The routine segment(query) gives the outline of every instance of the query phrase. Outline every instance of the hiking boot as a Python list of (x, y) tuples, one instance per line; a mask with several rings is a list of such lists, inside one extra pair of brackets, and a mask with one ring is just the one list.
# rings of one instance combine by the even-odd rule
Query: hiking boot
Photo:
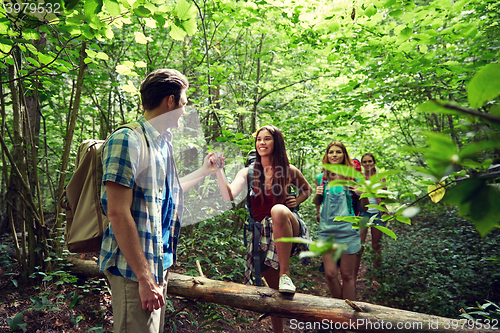
[(295, 293), (296, 288), (291, 279), (285, 274), (284, 274), (280, 277), (279, 282), (279, 292), (288, 293)]

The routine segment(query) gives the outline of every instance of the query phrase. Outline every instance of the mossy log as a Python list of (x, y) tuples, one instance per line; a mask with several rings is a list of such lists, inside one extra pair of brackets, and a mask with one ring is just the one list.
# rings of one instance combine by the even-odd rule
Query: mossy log
[[(340, 329), (349, 331), (364, 332), (484, 332), (487, 330), (471, 330), (465, 320), (451, 319), (360, 302), (354, 302), (299, 293), (291, 294), (282, 293), (266, 287), (249, 286), (241, 284), (173, 273), (169, 273), (168, 294), (205, 302), (215, 303), (291, 319), (290, 324), (290, 329)], [(72, 272), (88, 276), (97, 276), (101, 275), (95, 262), (72, 258), (68, 261), (73, 264)]]

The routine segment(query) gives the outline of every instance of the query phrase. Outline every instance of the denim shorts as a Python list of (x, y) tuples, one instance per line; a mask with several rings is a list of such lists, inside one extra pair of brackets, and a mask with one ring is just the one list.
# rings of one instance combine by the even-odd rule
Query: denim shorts
[(379, 212), (375, 213), (361, 212), (360, 215), (362, 217), (366, 217), (370, 218), (375, 215), (377, 216), (374, 220), (375, 225), (386, 227), (387, 223), (386, 221), (381, 220), (381, 213)]

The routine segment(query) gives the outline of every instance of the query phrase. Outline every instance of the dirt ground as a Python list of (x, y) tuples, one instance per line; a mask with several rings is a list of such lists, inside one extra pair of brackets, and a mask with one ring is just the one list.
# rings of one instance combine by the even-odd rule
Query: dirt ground
[[(0, 268), (0, 333), (7, 332), (12, 332), (5, 318), (15, 319), (16, 314), (23, 313), (21, 324), (26, 324), (25, 332), (43, 333), (50, 332), (92, 332), (92, 328), (102, 325), (105, 332), (112, 332), (112, 317), (111, 298), (105, 280), (93, 281), (95, 284), (91, 289), (84, 279), (80, 279), (74, 284), (67, 283), (58, 285), (42, 282), (38, 285), (18, 287), (14, 280), (20, 280), (19, 272), (13, 275), (6, 274), (6, 266)], [(210, 321), (206, 318), (206, 310), (200, 310), (195, 303), (176, 297), (170, 297), (169, 309), (180, 310), (175, 316), (175, 328), (171, 325), (165, 330), (169, 332), (196, 333), (217, 331), (232, 332), (272, 332), (270, 316), (262, 318), (261, 314), (246, 310), (223, 308), (216, 308), (217, 316), (211, 324), (201, 325)], [(292, 275), (296, 286), (303, 286), (297, 292), (319, 296), (330, 297), (323, 272), (318, 271), (321, 262), (319, 258), (314, 258), (308, 268), (304, 267), (305, 273)], [(367, 268), (362, 260), (356, 288), (356, 300), (368, 303), (370, 296), (377, 292), (367, 278)], [(289, 320), (285, 320), (285, 332), (299, 332), (291, 329)], [(72, 307), (72, 301), (77, 299), (74, 294), (83, 295)], [(184, 273), (182, 267), (177, 267), (173, 270), (177, 273)], [(15, 332), (22, 332), (22, 328), (17, 328)], [(211, 326), (215, 330), (205, 330)], [(16, 268), (11, 272), (16, 273)]]

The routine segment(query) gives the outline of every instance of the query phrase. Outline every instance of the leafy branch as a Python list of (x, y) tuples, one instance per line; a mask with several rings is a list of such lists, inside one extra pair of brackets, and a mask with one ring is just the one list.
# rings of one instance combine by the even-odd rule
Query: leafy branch
[(61, 49), (56, 55), (53, 60), (46, 64), (37, 68), (33, 69), (23, 76), (18, 77), (11, 80), (5, 81), (1, 81), (0, 84), (8, 84), (12, 82), (18, 81), (30, 76), (36, 72), (51, 65), (52, 64), (57, 60), (59, 56), (66, 48), (69, 43), (70, 42), (75, 39), (79, 38), (82, 35), (79, 35), (74, 37), (67, 40), (65, 44)]

